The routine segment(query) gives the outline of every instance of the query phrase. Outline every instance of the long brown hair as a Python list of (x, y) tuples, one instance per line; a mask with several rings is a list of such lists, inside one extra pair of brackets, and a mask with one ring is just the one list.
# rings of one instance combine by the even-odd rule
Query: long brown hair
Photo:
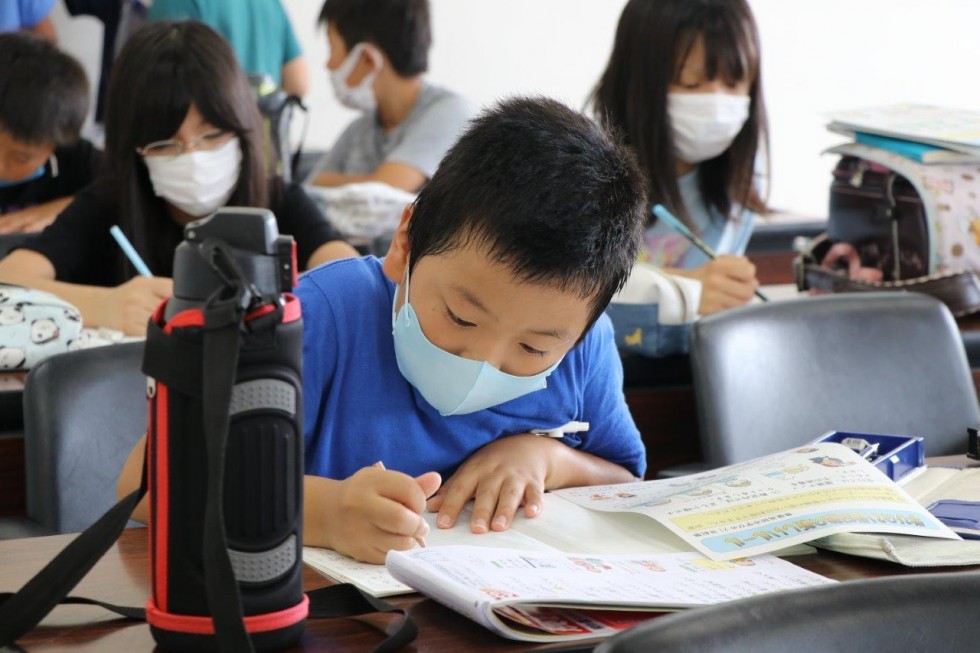
[(750, 112), (747, 121), (728, 149), (717, 157), (699, 164), (701, 194), (707, 206), (730, 220), (738, 207), (763, 212), (766, 205), (757, 185), (756, 164), (760, 158), (768, 175), (768, 129), (759, 70), (760, 48), (757, 27), (746, 0), (630, 0), (621, 15), (610, 59), (590, 99), (594, 115), (605, 127), (618, 131), (633, 149), (648, 179), (651, 204), (661, 204), (690, 224), (689, 212), (682, 202), (677, 180), (676, 157), (667, 108), (668, 87), (677, 80), (682, 65), (699, 37), (703, 38), (708, 79), (720, 77), (729, 83), (749, 79)]
[[(154, 194), (147, 168), (135, 149), (156, 141), (170, 139), (178, 131), (192, 103), (210, 125), (237, 134), (242, 148), (242, 161), (238, 182), (228, 205), (268, 208), (269, 187), (263, 154), (263, 135), (260, 116), (254, 95), (231, 47), (219, 34), (202, 23), (192, 21), (147, 23), (128, 40), (114, 65), (107, 100), (105, 155), (101, 180), (116, 199), (120, 225), (155, 274), (171, 276), (173, 252), (182, 238), (182, 227), (167, 215), (165, 201)], [(133, 274), (121, 256), (120, 265), (126, 279)]]

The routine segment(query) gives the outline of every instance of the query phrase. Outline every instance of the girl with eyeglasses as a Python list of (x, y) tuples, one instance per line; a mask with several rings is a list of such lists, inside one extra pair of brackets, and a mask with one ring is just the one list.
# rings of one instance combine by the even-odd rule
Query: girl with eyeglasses
[[(145, 333), (147, 319), (161, 300), (172, 293), (172, 259), (185, 225), (224, 206), (269, 208), (276, 216), (280, 232), (296, 238), (300, 268), (307, 269), (332, 259), (358, 255), (322, 215), (300, 187), (269, 174), (271, 149), (266, 147), (257, 101), (229, 45), (216, 32), (199, 22), (157, 22), (146, 25), (129, 40), (115, 63), (107, 101), (105, 154), (99, 180), (77, 195), (51, 226), (0, 262), (0, 279), (55, 293), (78, 307), (87, 326), (104, 326), (139, 335)], [(118, 224), (155, 276), (134, 276), (134, 269), (110, 235), (110, 227)]]

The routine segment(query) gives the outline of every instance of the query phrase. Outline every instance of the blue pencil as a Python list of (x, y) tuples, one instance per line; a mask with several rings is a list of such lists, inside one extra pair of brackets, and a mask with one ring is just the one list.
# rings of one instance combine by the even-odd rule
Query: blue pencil
[[(718, 257), (710, 246), (705, 243), (695, 234), (679, 219), (671, 213), (661, 204), (653, 205), (652, 211), (657, 217), (683, 236), (687, 239), (708, 257), (713, 260)], [(770, 300), (765, 295), (758, 290), (753, 291), (761, 301), (767, 302)]]
[(152, 274), (148, 267), (136, 251), (128, 239), (118, 226), (115, 225), (110, 228), (110, 232), (126, 256), (140, 275), (146, 277), (152, 277)]

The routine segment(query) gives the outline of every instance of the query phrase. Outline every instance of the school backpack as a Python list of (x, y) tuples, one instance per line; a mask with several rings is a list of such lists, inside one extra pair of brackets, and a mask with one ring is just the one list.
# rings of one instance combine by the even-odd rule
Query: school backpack
[[(308, 124), (309, 116), (308, 109), (298, 96), (288, 94), (280, 88), (266, 75), (250, 75), (249, 80), (254, 92), (262, 118), (262, 123), (267, 150), (265, 157), (271, 172), (281, 177), (287, 182), (295, 179)], [(295, 150), (291, 144), (291, 127), (294, 116), (298, 110), (304, 112), (304, 122), (301, 136)]]
[(855, 292), (888, 290), (924, 292), (942, 300), (957, 317), (980, 312), (980, 180), (980, 164), (926, 165), (887, 150), (850, 142), (827, 151), (841, 156), (834, 170), (830, 194), (827, 232), (812, 240), (793, 261), (798, 289), (825, 292)]

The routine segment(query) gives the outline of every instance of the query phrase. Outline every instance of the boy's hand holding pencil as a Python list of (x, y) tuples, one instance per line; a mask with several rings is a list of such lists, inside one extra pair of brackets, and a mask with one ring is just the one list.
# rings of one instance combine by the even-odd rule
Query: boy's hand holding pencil
[(392, 549), (405, 550), (424, 545), (424, 538), (430, 529), (422, 515), (427, 500), (440, 486), (441, 478), (437, 472), (430, 472), (414, 478), (404, 473), (386, 469), (380, 461), (358, 471), (342, 481), (317, 477), (307, 477), (305, 487), (304, 530), (304, 542), (316, 546), (324, 546), (363, 562), (383, 564), (387, 552)]

